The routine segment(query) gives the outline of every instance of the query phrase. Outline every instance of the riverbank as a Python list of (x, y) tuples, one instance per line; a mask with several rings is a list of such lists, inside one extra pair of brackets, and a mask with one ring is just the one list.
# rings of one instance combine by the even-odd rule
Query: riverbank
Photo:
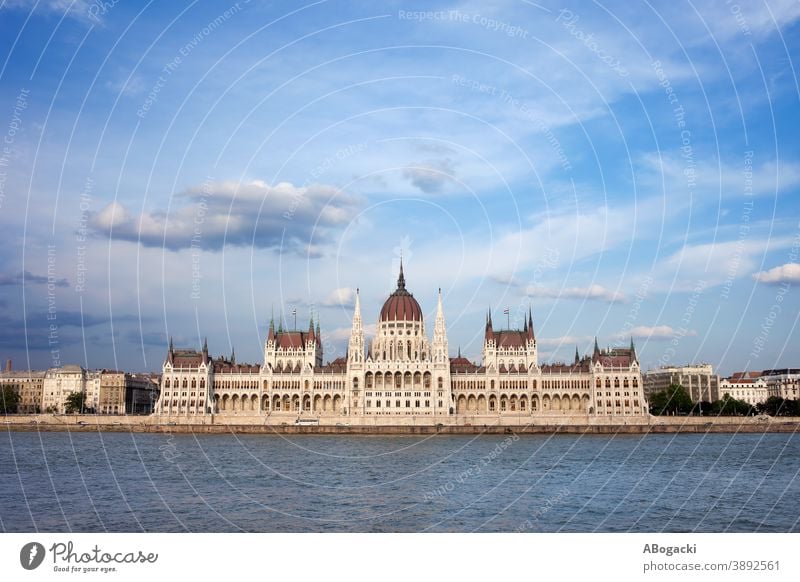
[(346, 417), (330, 416), (303, 420), (303, 424), (296, 424), (297, 415), (272, 415), (211, 416), (200, 418), (149, 416), (73, 415), (12, 415), (3, 418), (3, 426), (9, 431), (130, 432), (153, 433), (228, 434), (350, 434), (354, 435), (479, 434), (624, 434), (673, 433), (791, 433), (800, 431), (800, 417), (613, 417), (593, 417), (585, 415), (517, 416), (402, 417)]

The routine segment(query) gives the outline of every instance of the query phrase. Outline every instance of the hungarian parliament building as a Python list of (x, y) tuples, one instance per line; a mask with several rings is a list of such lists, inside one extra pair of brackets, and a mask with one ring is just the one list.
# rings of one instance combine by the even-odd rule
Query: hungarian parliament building
[(396, 289), (385, 301), (378, 319), (376, 335), (367, 350), (359, 298), (356, 294), (352, 325), (346, 356), (323, 365), (322, 337), (318, 320), (305, 331), (276, 329), (272, 320), (265, 343), (263, 365), (239, 364), (233, 353), (229, 359), (209, 357), (207, 341), (201, 350), (174, 348), (171, 339), (162, 374), (160, 394), (155, 413), (164, 416), (231, 415), (280, 415), (290, 419), (420, 416), (435, 422), (437, 418), (482, 415), (617, 415), (647, 415), (640, 368), (634, 347), (600, 350), (595, 339), (593, 354), (580, 357), (577, 351), (573, 363), (539, 364), (536, 339), (530, 309), (521, 330), (495, 330), (490, 312), (486, 316), (482, 360), (480, 365), (460, 356), (450, 357), (441, 295), (439, 291), (432, 341), (428, 338), (420, 304), (406, 288), (402, 260)]

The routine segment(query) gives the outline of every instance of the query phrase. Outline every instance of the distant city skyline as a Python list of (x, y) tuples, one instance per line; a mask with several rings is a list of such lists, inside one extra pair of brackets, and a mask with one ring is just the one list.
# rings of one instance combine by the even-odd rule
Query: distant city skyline
[(469, 1), (413, 5), (399, 1), (359, 7), (345, 2), (138, 5), (78, 2), (6, 2), (0, 10), (0, 238), (5, 251), (0, 270), (0, 356), (19, 369), (75, 364), (94, 369), (160, 371), (169, 341), (197, 349), (208, 336), (210, 353), (259, 363), (271, 316), (305, 328), (311, 315), (320, 322), (327, 361), (345, 353), (355, 292), (359, 288), (366, 332), (372, 336), (381, 305), (395, 284), (401, 253), (409, 288), (431, 322), (441, 287), (451, 354), (480, 360), (485, 313), (492, 308), (496, 326), (518, 326), (531, 306), (542, 362), (571, 361), (576, 350), (590, 354), (595, 336), (604, 346), (627, 346), (633, 337), (642, 368), (708, 362), (723, 377), (735, 371), (798, 367), (797, 332), (800, 307), (800, 88), (792, 55), (800, 54), (800, 3), (782, 2), (736, 7), (710, 2), (641, 8), (618, 2), (599, 7), (506, 1), (490, 7)]

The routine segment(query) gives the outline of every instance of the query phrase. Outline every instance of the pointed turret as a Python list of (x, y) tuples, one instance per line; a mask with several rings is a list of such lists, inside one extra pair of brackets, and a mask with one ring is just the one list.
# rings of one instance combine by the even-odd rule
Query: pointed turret
[(491, 307), (487, 312), (487, 319), (485, 333), (485, 341), (493, 340), (494, 338), (493, 327), (491, 313)]
[(529, 306), (529, 315), (527, 325), (527, 330), (529, 339), (535, 339), (535, 335), (533, 326), (532, 315), (532, 311), (530, 305)]
[(309, 324), (308, 335), (311, 341), (315, 339), (315, 331), (314, 327), (313, 314), (312, 316)]
[[(359, 289), (356, 289), (356, 293), (352, 323), (351, 333), (348, 345), (347, 355), (348, 361), (359, 365), (363, 362), (364, 352), (364, 339), (363, 324), (361, 315), (360, 298), (360, 294)], [(401, 270), (401, 279), (402, 277), (402, 268)]]
[(232, 365), (236, 365), (235, 348), (232, 347), (232, 353), (231, 351), (230, 361)]
[(275, 340), (275, 334), (274, 317), (271, 317), (269, 326), (268, 335), (268, 342), (271, 342)]
[(209, 361), (208, 346), (207, 341), (207, 337), (205, 337), (202, 349), (202, 357), (203, 363), (208, 363)]
[(169, 363), (173, 363), (174, 349), (172, 336), (170, 336), (168, 349), (167, 360)]
[(630, 348), (631, 358), (631, 362), (635, 361), (639, 361), (638, 360), (636, 353), (633, 337), (631, 335)]
[(443, 311), (443, 305), (441, 288), (438, 289), (437, 307), (434, 327), (433, 342), (432, 344), (434, 363), (441, 364), (449, 363), (449, 352), (446, 334), (446, 328), (445, 319)]
[(580, 360), (578, 348), (576, 345), (575, 357), (574, 362), (575, 364), (579, 364)]
[(600, 355), (600, 351), (596, 335), (594, 341), (593, 355), (593, 359), (598, 358)]

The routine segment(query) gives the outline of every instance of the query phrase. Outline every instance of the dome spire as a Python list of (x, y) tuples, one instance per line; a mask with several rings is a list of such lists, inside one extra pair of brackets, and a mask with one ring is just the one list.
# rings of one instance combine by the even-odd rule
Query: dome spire
[(400, 266), (398, 280), (397, 285), (398, 289), (402, 289), (405, 290), (405, 281), (403, 267), (402, 253), (401, 251), (400, 260)]

